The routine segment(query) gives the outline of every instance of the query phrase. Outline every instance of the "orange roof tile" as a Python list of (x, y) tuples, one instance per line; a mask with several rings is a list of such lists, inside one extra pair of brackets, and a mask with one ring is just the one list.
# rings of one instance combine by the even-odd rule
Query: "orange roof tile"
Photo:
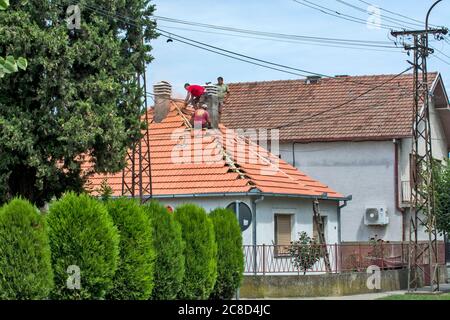
[[(192, 194), (239, 193), (258, 192), (274, 194), (321, 197), (326, 193), (328, 198), (345, 198), (340, 194), (316, 181), (249, 140), (237, 135), (235, 131), (220, 125), (219, 130), (196, 131), (189, 128), (185, 123), (180, 110), (182, 103), (178, 101), (173, 103), (166, 119), (161, 123), (155, 123), (151, 121), (149, 127), (152, 176), (152, 186), (153, 196), (187, 195)], [(122, 189), (122, 172), (114, 174), (96, 174), (89, 177), (86, 186), (96, 194), (104, 178), (112, 189), (115, 196), (121, 195)], [(89, 170), (90, 163), (84, 163), (83, 170)], [(189, 119), (192, 110), (183, 110)], [(152, 119), (152, 108), (147, 115)], [(128, 175), (125, 179), (129, 183), (131, 179)]]

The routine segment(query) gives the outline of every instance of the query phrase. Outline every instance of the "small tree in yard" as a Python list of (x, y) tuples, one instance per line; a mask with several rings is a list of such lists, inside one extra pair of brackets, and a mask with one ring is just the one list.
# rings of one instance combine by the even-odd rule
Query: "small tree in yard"
[(177, 208), (174, 213), (175, 219), (181, 224), (182, 230), (182, 235), (185, 242), (185, 246), (184, 255), (186, 260), (185, 273), (181, 289), (178, 295), (179, 299), (207, 299), (212, 291), (214, 287), (217, 275), (217, 245), (215, 239), (213, 224), (207, 215), (204, 209), (192, 204), (186, 204)]
[(217, 278), (211, 298), (216, 299), (231, 299), (236, 290), (240, 287), (244, 269), (244, 257), (242, 243), (242, 235), (240, 226), (235, 213), (229, 210), (219, 208), (212, 211), (209, 215), (214, 225), (215, 236), (218, 248), (217, 263)]
[[(47, 218), (51, 251), (52, 262), (55, 278), (55, 288), (52, 293), (52, 298), (73, 300), (84, 299), (103, 299), (108, 291), (113, 287), (113, 279), (119, 262), (119, 234), (104, 205), (99, 201), (85, 194), (79, 195), (68, 193), (61, 199), (51, 204)], [(69, 276), (68, 271), (79, 269), (80, 273), (80, 286), (69, 287), (67, 281)]]
[(106, 202), (107, 209), (115, 224), (119, 231), (120, 239), (120, 258), (117, 271), (114, 276), (112, 289), (107, 294), (107, 299), (128, 300), (145, 300), (150, 297), (152, 290), (154, 281), (153, 277), (154, 259), (154, 252), (152, 234), (152, 228), (143, 209), (137, 201), (124, 198), (114, 200), (110, 200)]
[(0, 300), (7, 299), (17, 300), (28, 299), (43, 299), (47, 298), (53, 286), (53, 274), (51, 266), (49, 241), (45, 224), (44, 217), (40, 214), (36, 208), (27, 201), (19, 199), (14, 199), (8, 204), (4, 206), (0, 209)]
[(435, 190), (436, 204), (435, 213), (436, 211), (438, 230), (448, 234), (450, 233), (450, 160), (444, 165), (436, 166), (435, 175)]
[(185, 259), (183, 254), (185, 245), (182, 236), (181, 226), (168, 211), (165, 207), (156, 201), (152, 201), (143, 207), (153, 229), (153, 243), (156, 253), (154, 277), (155, 281), (151, 297), (152, 300), (171, 300), (176, 298), (181, 288), (185, 269)]
[(316, 262), (321, 258), (321, 250), (317, 242), (313, 238), (309, 237), (306, 232), (300, 232), (298, 241), (293, 241), (288, 249), (288, 251), (293, 260), (294, 265), (299, 271), (302, 270), (305, 275), (307, 270), (313, 267)]

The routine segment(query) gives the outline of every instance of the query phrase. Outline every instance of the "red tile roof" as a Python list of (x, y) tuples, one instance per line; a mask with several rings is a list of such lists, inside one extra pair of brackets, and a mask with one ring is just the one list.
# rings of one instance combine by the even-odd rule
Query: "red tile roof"
[[(406, 74), (390, 81), (395, 75), (383, 75), (330, 78), (320, 79), (317, 84), (306, 84), (304, 80), (273, 81), (229, 84), (230, 94), (225, 104), (221, 122), (229, 128), (248, 128), (249, 124), (254, 128), (280, 128), (280, 141), (312, 142), (317, 141), (365, 140), (377, 140), (406, 137), (411, 136), (411, 125), (413, 101), (413, 78), (411, 74)], [(354, 99), (369, 89), (383, 84), (387, 83), (381, 87), (356, 99)], [(429, 78), (431, 84), (436, 78), (438, 73), (430, 73)]]
[[(171, 104), (171, 109), (166, 119), (161, 123), (151, 122), (149, 126), (152, 176), (152, 187), (154, 196), (226, 193), (239, 193), (258, 192), (268, 194), (282, 194), (298, 196), (309, 196), (322, 198), (326, 192), (328, 198), (344, 198), (341, 194), (314, 180), (290, 165), (249, 140), (237, 135), (235, 131), (221, 125), (218, 131), (211, 130), (203, 131), (190, 129), (183, 117), (190, 118), (191, 109), (180, 111), (182, 103), (178, 101)], [(102, 181), (106, 179), (115, 196), (121, 196), (122, 172), (108, 175), (96, 174), (90, 177), (86, 185), (90, 189), (97, 193)], [(82, 167), (86, 170), (92, 167), (88, 162)], [(152, 108), (147, 115), (152, 119)]]

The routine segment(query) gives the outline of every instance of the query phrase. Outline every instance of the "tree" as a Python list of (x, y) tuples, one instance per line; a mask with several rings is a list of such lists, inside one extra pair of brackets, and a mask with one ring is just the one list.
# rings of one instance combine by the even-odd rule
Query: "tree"
[(215, 236), (218, 248), (217, 261), (217, 278), (211, 298), (216, 299), (231, 299), (236, 291), (240, 286), (242, 280), (244, 269), (244, 257), (242, 243), (242, 232), (235, 213), (227, 209), (217, 208), (209, 214), (214, 226)]
[(107, 294), (107, 299), (124, 300), (146, 300), (150, 297), (154, 283), (154, 258), (155, 254), (153, 246), (153, 238), (152, 234), (153, 230), (142, 207), (133, 199), (121, 198), (107, 201), (105, 205), (119, 232), (120, 238), (120, 242), (119, 246), (120, 256), (118, 267), (113, 279), (113, 287)]
[(27, 201), (22, 199), (13, 199), (11, 202), (3, 206), (0, 210), (0, 300), (7, 299), (15, 300), (42, 299), (46, 299), (53, 287), (53, 274), (51, 264), (49, 241), (44, 218), (34, 206)]
[(191, 300), (194, 299), (207, 299), (213, 290), (217, 275), (217, 244), (216, 244), (213, 224), (207, 215), (204, 209), (193, 204), (186, 204), (176, 208), (174, 214), (175, 218), (181, 225), (183, 239), (185, 242), (185, 247), (184, 254), (186, 263), (185, 266), (185, 273), (180, 292), (178, 294), (178, 298)]
[[(52, 263), (54, 274), (55, 287), (50, 298), (69, 300), (104, 299), (108, 291), (113, 288), (113, 280), (119, 261), (119, 233), (103, 203), (85, 194), (77, 195), (71, 192), (59, 200), (51, 203), (47, 219), (49, 230), (49, 235)], [(73, 276), (73, 281), (69, 281), (69, 276)], [(77, 281), (77, 272), (79, 281)]]
[(0, 201), (4, 201), (16, 195), (20, 195), (39, 205), (68, 190), (81, 191), (89, 173), (81, 170), (81, 164), (86, 161), (91, 162), (93, 170), (100, 173), (120, 171), (125, 164), (125, 151), (141, 137), (141, 128), (146, 124), (140, 123), (142, 89), (136, 86), (136, 73), (143, 71), (144, 62), (148, 63), (153, 59), (150, 55), (151, 47), (143, 44), (142, 37), (148, 41), (155, 38), (154, 25), (150, 18), (154, 9), (149, 0), (78, 0), (81, 13), (81, 30), (69, 30), (65, 20), (67, 6), (58, 1), (40, 0), (27, 1), (24, 5), (19, 0), (12, 1), (8, 13), (0, 10), (0, 56), (26, 56), (28, 60), (27, 73), (15, 73), (3, 78), (0, 92)]
[(184, 251), (185, 245), (182, 236), (181, 226), (168, 211), (163, 205), (156, 201), (152, 201), (144, 206), (144, 207), (153, 229), (153, 238), (156, 254), (154, 279), (155, 277), (155, 284), (153, 288), (151, 300), (171, 300), (176, 299), (177, 295), (181, 288), (185, 270), (185, 262)]
[[(10, 74), (19, 71), (19, 69), (24, 70), (27, 68), (27, 61), (25, 58), (21, 57), (17, 59), (12, 56), (7, 56), (6, 58), (0, 57), (0, 79), (3, 78), (6, 74)], [(0, 11), (2, 11), (6, 10), (9, 6), (9, 0), (0, 0)]]
[(299, 241), (293, 241), (288, 249), (288, 251), (292, 258), (295, 266), (300, 272), (301, 269), (305, 275), (307, 270), (313, 267), (315, 263), (319, 260), (321, 256), (319, 244), (305, 232), (301, 232), (299, 235)]
[(436, 206), (435, 210), (437, 218), (437, 222), (438, 230), (445, 233), (450, 234), (450, 161), (447, 161), (446, 165), (436, 166), (436, 172), (434, 177), (435, 181), (435, 188)]

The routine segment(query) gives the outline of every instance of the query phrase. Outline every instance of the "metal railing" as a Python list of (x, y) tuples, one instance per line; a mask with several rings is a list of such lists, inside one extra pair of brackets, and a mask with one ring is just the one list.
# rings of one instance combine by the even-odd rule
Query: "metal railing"
[[(324, 250), (328, 250), (330, 265), (328, 269), (333, 273), (356, 272), (365, 272), (369, 266), (377, 266), (382, 270), (407, 268), (408, 259), (408, 243), (392, 243), (378, 242), (376, 243), (364, 243), (313, 245), (297, 246), (296, 247), (279, 245), (245, 245), (243, 249), (245, 258), (245, 267), (244, 274), (251, 274), (262, 275), (271, 274), (318, 274), (327, 272), (327, 267), (323, 258), (324, 254)], [(427, 265), (427, 244), (424, 243), (423, 265)], [(444, 251), (440, 249), (440, 261), (445, 262)]]

